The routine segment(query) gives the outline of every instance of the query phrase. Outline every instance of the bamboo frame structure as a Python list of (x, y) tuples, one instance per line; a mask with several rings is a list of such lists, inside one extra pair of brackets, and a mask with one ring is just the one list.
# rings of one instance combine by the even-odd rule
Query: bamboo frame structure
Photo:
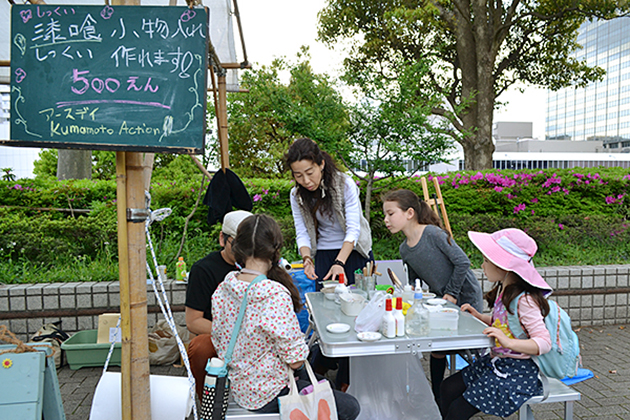
[(430, 205), (431, 209), (436, 212), (443, 222), (445, 228), (449, 233), (452, 237), (453, 236), (450, 224), (446, 210), (444, 201), (439, 184), (437, 177), (433, 177), (433, 182), (434, 188), (436, 192), (431, 198), (429, 194), (428, 187), (426, 177), (421, 177), (421, 183), (423, 191), (423, 197), (425, 202)]

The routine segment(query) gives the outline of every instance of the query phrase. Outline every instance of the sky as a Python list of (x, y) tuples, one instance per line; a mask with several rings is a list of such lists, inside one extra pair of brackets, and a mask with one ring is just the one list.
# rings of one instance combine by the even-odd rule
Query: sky
[[(325, 0), (269, 0), (265, 2), (258, 0), (237, 0), (242, 23), (248, 60), (259, 65), (268, 64), (276, 57), (284, 56), (294, 58), (301, 45), (309, 45), (311, 54), (313, 68), (317, 73), (339, 74), (343, 57), (339, 52), (332, 51), (320, 43), (316, 42), (317, 30), (317, 13), (325, 6)], [(524, 94), (513, 88), (498, 99), (509, 104), (505, 108), (495, 113), (494, 122), (533, 122), (533, 138), (544, 139), (546, 103), (546, 90), (526, 86)]]

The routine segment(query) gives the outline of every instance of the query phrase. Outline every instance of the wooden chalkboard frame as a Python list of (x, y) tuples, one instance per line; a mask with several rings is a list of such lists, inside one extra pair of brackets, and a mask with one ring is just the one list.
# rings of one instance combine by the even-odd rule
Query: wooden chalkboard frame
[(156, 6), (13, 5), (11, 13), (11, 140), (0, 141), (0, 145), (53, 148), (198, 154), (204, 151), (206, 130), (208, 47), (208, 13), (207, 9), (172, 6)]

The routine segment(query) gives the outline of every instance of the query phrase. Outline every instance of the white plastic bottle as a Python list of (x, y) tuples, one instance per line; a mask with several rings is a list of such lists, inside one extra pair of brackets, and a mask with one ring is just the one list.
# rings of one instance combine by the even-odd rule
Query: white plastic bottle
[(411, 285), (407, 283), (404, 287), (402, 297), (403, 297), (403, 301), (410, 304), (413, 304), (414, 298), (414, 291)]
[(422, 290), (418, 288), (415, 293), (413, 305), (408, 309), (405, 321), (405, 330), (408, 336), (427, 336), (430, 330), (429, 323), (429, 313), (422, 303), (423, 297)]
[(335, 292), (334, 290), (335, 296), (335, 301), (336, 303), (340, 303), (339, 297), (340, 295), (348, 292), (348, 288), (345, 284), (344, 273), (340, 273), (338, 277), (339, 284), (335, 287)]
[(383, 317), (381, 327), (382, 335), (387, 338), (396, 338), (396, 321), (392, 312), (392, 299), (387, 298), (386, 301), (386, 311)]
[(404, 337), (405, 333), (405, 318), (402, 312), (403, 306), (403, 299), (399, 296), (396, 300), (396, 308), (394, 312), (394, 316), (396, 323), (396, 336), (400, 337)]
[[(221, 359), (212, 357), (207, 364), (206, 371), (210, 370), (222, 368), (225, 362)], [(215, 387), (217, 377), (209, 372), (205, 377), (204, 385), (211, 388)]]

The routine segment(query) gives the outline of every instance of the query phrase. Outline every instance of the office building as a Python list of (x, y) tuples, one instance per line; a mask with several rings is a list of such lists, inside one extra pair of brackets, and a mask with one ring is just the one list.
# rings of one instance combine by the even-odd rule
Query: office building
[[(585, 60), (589, 66), (599, 66), (607, 72), (602, 81), (589, 84), (586, 88), (566, 88), (556, 92), (549, 92), (547, 105), (546, 136), (547, 140), (572, 140), (576, 141), (593, 140), (602, 141), (607, 152), (622, 152), (623, 143), (630, 141), (630, 18), (626, 17), (605, 21), (587, 21), (579, 28), (578, 43), (584, 47), (573, 54), (579, 60)], [(571, 150), (568, 143), (567, 151)]]

